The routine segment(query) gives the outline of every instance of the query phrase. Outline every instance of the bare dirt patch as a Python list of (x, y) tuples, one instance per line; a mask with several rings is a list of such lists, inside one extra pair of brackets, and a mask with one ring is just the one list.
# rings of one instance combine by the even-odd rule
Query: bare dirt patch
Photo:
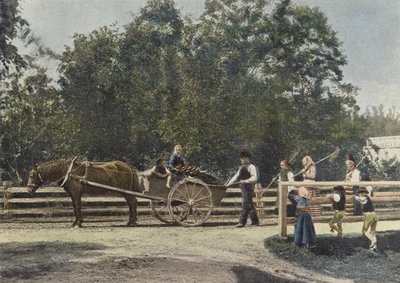
[[(65, 223), (32, 224), (28, 223), (12, 224), (0, 224), (0, 279), (9, 282), (109, 282), (113, 280), (120, 282), (276, 282), (351, 282), (358, 279), (333, 268), (328, 269), (322, 265), (316, 268), (302, 264), (300, 257), (283, 257), (265, 248), (265, 239), (277, 234), (277, 227), (271, 226), (248, 227), (239, 229), (225, 223), (210, 223), (204, 227), (185, 228), (178, 226), (161, 225), (152, 220), (144, 221), (137, 227), (125, 227), (120, 223), (86, 223), (83, 229), (72, 229)], [(358, 257), (365, 264), (375, 265), (387, 264), (386, 260), (394, 260), (390, 253), (398, 253), (389, 250), (380, 258)], [(357, 231), (361, 223), (349, 223), (345, 229)], [(315, 224), (320, 234), (326, 230), (326, 224)], [(397, 278), (389, 275), (381, 278), (380, 282), (397, 282), (384, 280), (390, 278)], [(313, 254), (315, 263), (319, 262), (321, 257)], [(396, 266), (389, 265), (389, 269)]]

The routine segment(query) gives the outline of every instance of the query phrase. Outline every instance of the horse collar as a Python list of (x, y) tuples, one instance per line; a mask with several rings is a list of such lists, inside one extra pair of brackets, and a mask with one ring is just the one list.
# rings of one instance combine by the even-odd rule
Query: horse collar
[(38, 172), (38, 176), (41, 183), (43, 183), (44, 182), (42, 177), (40, 173), (41, 172)]

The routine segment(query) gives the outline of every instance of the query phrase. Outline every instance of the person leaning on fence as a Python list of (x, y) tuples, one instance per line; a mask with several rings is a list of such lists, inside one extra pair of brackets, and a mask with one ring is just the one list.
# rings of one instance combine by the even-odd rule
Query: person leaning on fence
[[(342, 186), (338, 186), (334, 187), (334, 192), (333, 194), (329, 194), (327, 197), (331, 199), (333, 203), (332, 206), (335, 213), (333, 218), (332, 219), (329, 223), (330, 231), (333, 233), (335, 230), (337, 233), (337, 237), (341, 237), (343, 232), (342, 225), (342, 221), (344, 217), (345, 213), (345, 207), (346, 199), (345, 188)], [(334, 224), (336, 223), (337, 225)]]
[[(304, 181), (315, 181), (316, 177), (316, 167), (315, 163), (311, 157), (309, 156), (305, 156), (302, 161), (304, 168), (300, 171), (302, 172)], [(317, 204), (318, 205), (311, 205), (310, 208), (310, 212), (313, 216), (322, 214), (322, 209), (321, 205)], [(320, 191), (318, 188), (312, 187), (308, 187), (309, 194), (313, 197), (319, 197), (320, 195)]]
[(371, 193), (365, 187), (361, 187), (358, 191), (359, 196), (354, 196), (354, 199), (362, 204), (362, 209), (364, 216), (364, 221), (362, 229), (362, 234), (370, 240), (370, 250), (377, 251), (377, 245), (376, 230), (378, 219), (375, 213), (373, 204), (368, 194)]
[(145, 176), (149, 176), (154, 174), (155, 175), (161, 178), (167, 178), (166, 188), (171, 188), (171, 173), (165, 165), (165, 160), (161, 158), (156, 161), (156, 165), (150, 170), (143, 175)]
[[(361, 180), (361, 174), (359, 170), (357, 168), (354, 157), (350, 154), (345, 162), (346, 166), (346, 171), (345, 182), (360, 182)], [(353, 202), (352, 211), (354, 215), (362, 215), (361, 205), (357, 202)], [(359, 186), (356, 186), (352, 187), (346, 187), (346, 191), (350, 194), (357, 195), (358, 189), (359, 191)], [(346, 212), (351, 212), (351, 208), (346, 210), (348, 211)]]
[(254, 165), (250, 163), (251, 156), (249, 152), (243, 150), (240, 155), (241, 166), (235, 175), (227, 182), (227, 187), (239, 181), (242, 195), (242, 210), (239, 222), (236, 227), (240, 228), (245, 226), (247, 221), (249, 215), (251, 220), (251, 225), (259, 225), (259, 220), (257, 214), (256, 208), (253, 202), (254, 190), (254, 185), (258, 180), (258, 176), (257, 169)]
[(296, 204), (296, 220), (294, 230), (294, 243), (298, 246), (305, 246), (311, 248), (315, 246), (316, 235), (314, 226), (311, 215), (309, 211), (309, 205), (311, 196), (306, 187), (299, 187), (298, 191), (298, 195), (288, 194), (288, 198)]
[[(280, 163), (280, 167), (281, 169), (279, 175), (279, 182), (287, 181), (294, 182), (294, 175), (292, 169), (292, 165), (289, 161), (288, 159), (283, 159)], [(286, 213), (288, 217), (294, 217), (295, 215), (296, 205), (292, 203), (291, 203), (287, 205)], [(278, 188), (276, 199), (276, 207), (274, 211), (274, 214), (278, 215), (279, 211), (279, 197), (281, 193)], [(294, 192), (294, 187), (289, 185), (288, 190), (289, 194)]]

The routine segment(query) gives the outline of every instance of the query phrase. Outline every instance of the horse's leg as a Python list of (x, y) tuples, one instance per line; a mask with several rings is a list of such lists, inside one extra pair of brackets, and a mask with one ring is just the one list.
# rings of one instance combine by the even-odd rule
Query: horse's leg
[(128, 226), (136, 226), (137, 216), (137, 197), (127, 196), (125, 198), (127, 202), (129, 209), (129, 219), (127, 225)]
[(81, 194), (79, 191), (79, 193), (76, 200), (77, 208), (77, 219), (76, 219), (78, 227), (81, 228), (82, 228), (83, 216), (82, 218), (81, 207)]
[(74, 215), (75, 219), (72, 225), (72, 227), (75, 227), (77, 225), (78, 221), (78, 214), (76, 201), (76, 197), (74, 193), (72, 193), (68, 190), (66, 190), (69, 195), (71, 198), (72, 203), (73, 207)]
[(78, 225), (78, 227), (82, 227), (82, 223), (81, 206), (81, 191), (79, 190), (72, 190), (69, 192), (73, 204), (74, 212), (75, 219), (72, 225), (72, 227), (76, 227), (74, 226)]

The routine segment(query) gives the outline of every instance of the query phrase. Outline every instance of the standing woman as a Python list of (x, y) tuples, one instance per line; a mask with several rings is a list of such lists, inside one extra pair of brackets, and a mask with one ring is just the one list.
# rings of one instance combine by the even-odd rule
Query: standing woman
[[(305, 156), (302, 161), (304, 168), (300, 171), (302, 172), (304, 181), (315, 181), (316, 177), (316, 167), (315, 163), (311, 157), (309, 156)], [(321, 205), (311, 205), (310, 207), (310, 211), (313, 216), (322, 214), (322, 209)], [(309, 192), (312, 198), (313, 197), (318, 197), (320, 196), (320, 192), (318, 188), (312, 187), (308, 187)]]
[(311, 215), (309, 211), (309, 203), (311, 197), (306, 187), (300, 187), (298, 190), (298, 195), (290, 194), (289, 193), (288, 197), (292, 202), (296, 203), (296, 218), (294, 234), (294, 241), (297, 246), (305, 246), (311, 248), (315, 246), (316, 235), (314, 226)]
[[(361, 180), (361, 174), (356, 165), (353, 155), (349, 154), (348, 158), (345, 162), (346, 167), (346, 171), (345, 182), (360, 182)], [(362, 210), (361, 205), (358, 201), (353, 201), (353, 204), (346, 207), (346, 212), (351, 213), (352, 213), (357, 216), (358, 215), (362, 215)], [(353, 194), (354, 196), (358, 196), (358, 192), (359, 188), (358, 186), (353, 186), (355, 187), (346, 187), (346, 193), (349, 195)]]
[[(280, 162), (280, 166), (281, 170), (279, 174), (279, 182), (287, 181), (294, 182), (294, 175), (292, 169), (292, 164), (290, 163), (288, 159), (284, 159)], [(287, 207), (287, 216), (295, 216), (295, 204), (288, 204)], [(279, 197), (281, 193), (278, 189), (277, 194), (276, 203), (275, 214), (278, 215), (279, 201)], [(288, 193), (292, 193), (294, 189), (293, 185), (288, 187)]]

